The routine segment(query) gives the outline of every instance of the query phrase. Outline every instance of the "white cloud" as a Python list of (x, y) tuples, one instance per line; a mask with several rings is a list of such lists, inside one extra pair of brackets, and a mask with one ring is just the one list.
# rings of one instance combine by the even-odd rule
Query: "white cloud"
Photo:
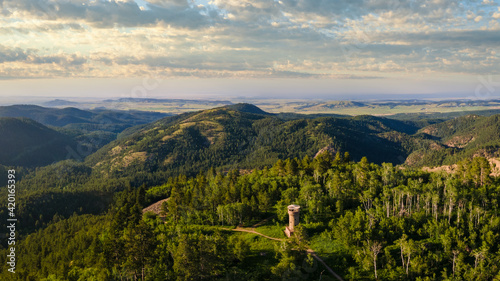
[(98, 28), (113, 28), (116, 26), (135, 27), (140, 26), (152, 26), (159, 22), (187, 28), (198, 28), (210, 25), (211, 17), (217, 17), (213, 14), (203, 15), (204, 7), (193, 6), (187, 1), (179, 0), (149, 1), (154, 3), (148, 6), (148, 9), (142, 9), (136, 2), (131, 0), (115, 1), (94, 1), (86, 3), (78, 0), (60, 0), (56, 1), (42, 0), (4, 0), (2, 4), (3, 9), (12, 12), (18, 12), (25, 17), (55, 20), (65, 19), (66, 20), (81, 21)]
[(498, 11), (493, 13), (492, 17), (496, 19), (500, 19), (500, 7), (498, 7)]

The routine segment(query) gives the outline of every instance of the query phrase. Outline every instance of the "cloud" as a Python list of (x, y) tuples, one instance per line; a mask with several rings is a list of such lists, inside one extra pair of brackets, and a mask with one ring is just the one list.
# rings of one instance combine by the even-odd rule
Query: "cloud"
[(26, 60), (29, 54), (29, 52), (19, 48), (8, 48), (4, 46), (0, 45), (0, 63), (17, 61), (21, 61)]
[(63, 69), (74, 70), (81, 67), (87, 63), (87, 58), (74, 54), (62, 54), (40, 55), (37, 50), (34, 49), (24, 50), (20, 48), (11, 48), (1, 45), (0, 46), (0, 66), (4, 68), (19, 68), (26, 67), (27, 69), (26, 74), (22, 75), (24, 77), (36, 76), (37, 72), (30, 75), (31, 67), (35, 66), (45, 67), (42, 65), (51, 65), (51, 67), (56, 67), (56, 69)]
[(83, 57), (79, 56), (75, 54), (70, 54), (72, 55), (52, 55), (44, 56), (32, 55), (28, 56), (25, 62), (29, 64), (55, 64), (68, 67), (69, 66), (80, 66), (87, 62), (87, 59)]
[(500, 7), (498, 7), (498, 11), (493, 13), (492, 16), (494, 19), (500, 19)]
[(45, 0), (20, 0), (16, 1), (8, 0), (4, 0), (2, 5), (3, 9), (11, 12), (22, 12), (26, 13), (31, 17), (43, 19), (56, 20), (64, 19), (65, 20), (82, 21), (96, 28), (131, 27), (155, 25), (159, 23), (186, 28), (197, 28), (209, 25), (214, 14), (202, 15), (203, 9), (198, 7), (189, 5), (188, 1), (174, 0), (157, 2), (162, 5), (149, 4), (146, 10), (141, 9), (134, 1), (88, 1), (66, 0), (53, 1)]
[(70, 30), (73, 32), (84, 32), (84, 27), (77, 23), (48, 23), (36, 23), (38, 24), (30, 23), (25, 23), (21, 26), (0, 26), (0, 34), (29, 34), (51, 32), (56, 32), (66, 30)]

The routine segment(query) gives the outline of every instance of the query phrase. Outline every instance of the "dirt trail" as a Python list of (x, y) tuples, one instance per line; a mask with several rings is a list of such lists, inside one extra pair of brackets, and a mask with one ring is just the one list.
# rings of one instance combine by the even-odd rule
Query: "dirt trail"
[[(258, 223), (253, 226), (248, 228), (238, 227), (234, 229), (230, 229), (233, 231), (245, 232), (255, 234), (266, 238), (269, 239), (277, 241), (285, 241), (285, 239), (276, 238), (265, 235), (256, 231), (254, 228), (263, 224), (268, 220), (274, 217), (274, 216), (266, 219)], [(319, 262), (336, 278), (340, 281), (344, 280), (328, 266), (312, 249), (308, 248), (306, 251), (314, 258)]]
[(264, 235), (264, 234), (258, 232), (253, 228), (246, 228), (238, 227), (234, 229), (231, 230), (236, 231), (251, 233), (258, 235), (259, 235), (268, 239), (279, 241), (284, 241), (284, 239), (276, 238)]
[[(251, 227), (239, 227), (232, 229), (222, 228), (223, 230), (227, 230), (250, 233), (261, 236), (268, 239), (278, 241), (285, 241), (285, 239), (272, 237), (263, 234), (256, 231), (255, 228), (264, 224), (269, 220), (276, 216), (272, 216), (257, 223)], [(344, 280), (330, 268), (311, 248), (307, 249), (307, 253), (311, 254), (311, 256), (321, 263), (332, 275), (340, 281)], [(155, 203), (143, 209), (143, 213), (148, 212), (146, 211), (151, 211), (158, 214), (160, 213), (161, 205), (163, 202), (168, 200), (170, 198), (166, 198)]]

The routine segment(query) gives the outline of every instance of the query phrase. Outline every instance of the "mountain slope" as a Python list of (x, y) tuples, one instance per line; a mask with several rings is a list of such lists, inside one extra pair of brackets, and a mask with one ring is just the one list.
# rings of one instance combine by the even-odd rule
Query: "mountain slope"
[(361, 116), (353, 118), (336, 118), (328, 117), (283, 121), (273, 115), (247, 112), (261, 112), (252, 105), (239, 105), (223, 107), (165, 118), (144, 127), (140, 127), (133, 133), (129, 133), (122, 138), (107, 145), (101, 150), (87, 158), (87, 164), (106, 175), (122, 176), (138, 172), (150, 177), (152, 172), (157, 177), (180, 174), (194, 174), (212, 167), (235, 168), (254, 168), (272, 164), (278, 159), (309, 156), (313, 157), (321, 148), (330, 147), (336, 151), (349, 152), (354, 160), (365, 156), (377, 163), (385, 162), (402, 163), (409, 153), (406, 142), (410, 142), (408, 134), (415, 133), (419, 129), (412, 123), (369, 116)]
[(68, 149), (74, 149), (76, 144), (71, 138), (55, 131), (35, 121), (25, 118), (0, 118), (0, 164), (5, 165), (36, 166), (42, 166), (64, 159), (68, 154)]
[(126, 111), (118, 111), (97, 109), (89, 111), (69, 107), (61, 109), (43, 107), (32, 105), (14, 105), (12, 106), (0, 106), (0, 117), (22, 117), (29, 118), (52, 128), (57, 131), (70, 137), (77, 142), (79, 149), (73, 154), (73, 158), (78, 159), (82, 159), (94, 152), (106, 144), (116, 139), (119, 134), (130, 127), (143, 125), (154, 121), (169, 115), (156, 112)]
[(468, 115), (428, 126), (420, 129), (418, 134), (430, 140), (427, 146), (411, 154), (406, 163), (414, 165), (432, 165), (451, 164), (456, 162), (465, 158), (469, 158), (475, 155), (480, 155), (488, 157), (496, 157), (500, 156), (498, 151), (500, 147), (500, 115), (495, 115), (487, 117), (475, 115)]
[(10, 106), (0, 106), (0, 117), (24, 117), (32, 119), (47, 126), (66, 127), (72, 129), (102, 130), (117, 133), (131, 126), (152, 122), (169, 115), (163, 113), (153, 112), (129, 111), (117, 111), (97, 109), (90, 111), (70, 107), (61, 109), (55, 108), (49, 108), (33, 105), (14, 105)]
[(241, 112), (257, 114), (266, 115), (275, 115), (264, 111), (258, 107), (254, 105), (245, 103), (239, 103), (237, 104), (225, 106), (228, 109), (237, 111)]

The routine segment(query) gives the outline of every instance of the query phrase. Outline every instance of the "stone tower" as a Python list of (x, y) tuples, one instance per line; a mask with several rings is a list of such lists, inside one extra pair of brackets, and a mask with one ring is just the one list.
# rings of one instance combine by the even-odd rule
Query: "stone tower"
[(300, 206), (298, 205), (290, 205), (288, 206), (289, 222), (289, 226), (287, 226), (285, 230), (285, 234), (289, 237), (291, 236), (294, 231), (294, 226), (298, 225), (299, 223), (299, 216)]

